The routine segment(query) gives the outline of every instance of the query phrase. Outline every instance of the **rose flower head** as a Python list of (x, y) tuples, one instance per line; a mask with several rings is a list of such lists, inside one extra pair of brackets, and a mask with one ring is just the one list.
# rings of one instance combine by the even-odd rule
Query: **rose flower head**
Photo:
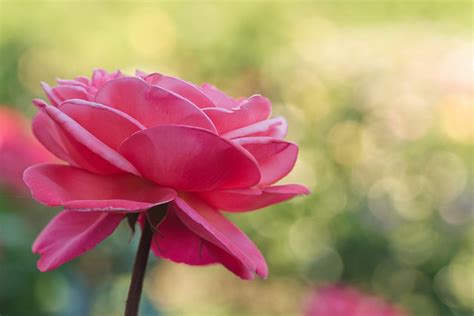
[(180, 263), (199, 265), (219, 263), (243, 279), (252, 279), (256, 275), (266, 277), (268, 273), (267, 265), (261, 253), (248, 237), (223, 215), (222, 211), (233, 212), (251, 211), (284, 201), (309, 192), (303, 185), (273, 185), (291, 171), (297, 159), (298, 145), (284, 140), (288, 125), (282, 117), (270, 118), (271, 104), (267, 98), (257, 95), (241, 99), (233, 99), (210, 85), (198, 86), (180, 79), (156, 73), (146, 74), (139, 72), (134, 76), (95, 70), (91, 78), (79, 77), (73, 80), (58, 80), (57, 86), (42, 85), (50, 102), (37, 99), (33, 101), (39, 110), (33, 121), (33, 133), (46, 148), (65, 163), (36, 165), (25, 171), (24, 179), (36, 200), (48, 206), (61, 206), (65, 209), (54, 217), (34, 242), (33, 251), (41, 255), (38, 266), (41, 271), (52, 270), (93, 248), (113, 232), (122, 220), (127, 219), (132, 224), (151, 225), (153, 232), (151, 247), (154, 255)]

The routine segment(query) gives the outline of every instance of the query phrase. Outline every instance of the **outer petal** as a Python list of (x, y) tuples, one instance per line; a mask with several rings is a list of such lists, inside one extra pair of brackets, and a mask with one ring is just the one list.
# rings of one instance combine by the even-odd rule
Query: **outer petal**
[(204, 84), (200, 89), (208, 96), (213, 102), (217, 107), (228, 109), (231, 109), (237, 106), (238, 106), (239, 103), (235, 100), (213, 86), (209, 84)]
[(185, 225), (196, 234), (222, 249), (239, 261), (242, 267), (239, 276), (245, 279), (249, 279), (253, 278), (255, 273), (263, 277), (267, 277), (268, 269), (265, 260), (260, 252), (248, 237), (219, 212), (211, 208), (202, 202), (194, 198), (188, 198), (186, 201), (178, 197), (173, 203), (177, 206), (175, 209), (178, 216)]
[[(213, 250), (217, 247), (203, 239), (194, 233), (185, 226), (176, 214), (175, 210), (176, 206), (170, 205), (168, 212), (165, 218), (159, 225), (153, 239), (152, 249), (155, 255), (180, 263), (184, 263), (194, 265), (205, 265), (217, 262), (213, 254)], [(143, 216), (139, 220), (143, 223), (147, 219)]]
[(60, 159), (66, 161), (70, 163), (75, 163), (69, 156), (65, 148), (58, 131), (56, 124), (50, 119), (46, 113), (41, 111), (36, 114), (33, 120), (32, 125), (33, 134), (46, 149)]
[(268, 99), (259, 95), (256, 95), (251, 97), (238, 106), (230, 110), (223, 108), (208, 108), (203, 110), (211, 119), (216, 127), (219, 134), (222, 134), (238, 128), (244, 127), (267, 119), (271, 113), (271, 104)]
[(96, 69), (93, 71), (91, 83), (95, 88), (99, 88), (101, 87), (107, 82), (113, 79), (116, 79), (122, 77), (121, 71), (117, 71), (110, 73), (102, 69)]
[(140, 79), (131, 77), (112, 80), (106, 83), (99, 90), (94, 101), (111, 106), (128, 114), (138, 120), (146, 127), (152, 127), (161, 125), (176, 124), (199, 127), (215, 132), (215, 127), (209, 118), (195, 105), (186, 99), (172, 92), (157, 86), (152, 86)]
[(62, 101), (54, 92), (52, 88), (47, 83), (43, 82), (41, 82), (41, 86), (52, 105), (56, 106), (62, 102)]
[(65, 101), (57, 107), (78, 123), (105, 144), (111, 148), (117, 150), (122, 141), (137, 131), (145, 129), (145, 127), (135, 119), (131, 117), (127, 114), (118, 110), (101, 104), (76, 99)]
[[(79, 124), (57, 108), (42, 103), (36, 99), (35, 102), (49, 117), (55, 124), (55, 133), (60, 136), (64, 148), (68, 155), (67, 161), (72, 161), (74, 165), (80, 166), (86, 169), (97, 173), (108, 174), (118, 173), (125, 171), (139, 175), (138, 171), (126, 160), (117, 152), (102, 142), (84, 128)], [(53, 140), (48, 140), (48, 144), (53, 142)]]
[(293, 168), (296, 162), (298, 151), (298, 145), (278, 139), (269, 137), (248, 137), (246, 138), (239, 138), (232, 140), (236, 143), (240, 145), (250, 152), (258, 162), (262, 177), (259, 186), (263, 186), (271, 184), (279, 180), (288, 174)]
[(206, 130), (191, 127), (170, 125), (157, 127), (138, 132), (123, 142), (119, 150), (140, 172), (143, 176), (161, 185), (184, 191), (206, 191), (221, 188), (244, 188), (257, 184), (260, 179), (260, 173), (254, 158), (245, 150), (218, 136)]
[(232, 139), (236, 138), (254, 136), (264, 136), (277, 138), (282, 139), (286, 136), (287, 132), (287, 124), (284, 118), (280, 117), (262, 121), (243, 127), (226, 133), (221, 135), (223, 137), (228, 139)]
[[(152, 249), (155, 255), (161, 257), (166, 258), (179, 263), (184, 263), (194, 265), (204, 265), (217, 262), (208, 247), (211, 244), (194, 233), (185, 226), (177, 216), (174, 209), (170, 209), (164, 220), (159, 225), (153, 239)], [(142, 217), (142, 221), (147, 220)]]
[(74, 80), (83, 84), (87, 86), (89, 86), (91, 84), (89, 78), (85, 76), (76, 76)]
[(76, 86), (84, 88), (87, 88), (88, 86), (87, 84), (81, 81), (68, 79), (63, 79), (57, 78), (56, 81), (58, 85), (63, 85)]
[[(193, 265), (204, 265), (216, 263), (220, 263), (236, 274), (244, 278), (249, 278), (253, 277), (246, 268), (240, 261), (224, 250), (196, 234), (184, 225), (176, 213), (176, 205), (171, 204), (166, 217), (158, 227), (153, 239), (152, 248), (155, 255), (161, 257), (166, 258), (175, 262)], [(141, 221), (145, 220), (142, 215)]]
[(154, 73), (143, 77), (145, 81), (152, 85), (155, 85), (162, 88), (173, 92), (185, 98), (200, 108), (213, 107), (215, 106), (211, 99), (202, 92), (194, 85), (190, 83), (180, 79), (174, 77), (166, 76), (158, 73)]
[(63, 101), (66, 100), (71, 99), (75, 99), (90, 100), (92, 97), (87, 91), (84, 87), (71, 85), (58, 85), (60, 86), (53, 87), (52, 90), (53, 94), (57, 96), (59, 100)]
[(200, 193), (200, 197), (208, 203), (217, 209), (233, 212), (244, 212), (262, 208), (288, 200), (298, 195), (309, 194), (309, 190), (305, 186), (294, 184), (259, 188), (235, 190), (226, 190)]
[(105, 176), (93, 174), (78, 168), (63, 165), (46, 164), (29, 167), (24, 174), (24, 180), (36, 200), (50, 206), (62, 205), (67, 209), (85, 211), (117, 211), (122, 212), (146, 210), (156, 205), (172, 201), (176, 196), (176, 192), (171, 189), (160, 187), (142, 178), (127, 174)]
[(33, 252), (41, 254), (41, 257), (37, 264), (40, 271), (47, 271), (52, 270), (92, 249), (114, 231), (124, 216), (123, 214), (116, 214), (95, 212), (85, 213), (69, 211), (63, 211), (50, 221), (37, 238), (33, 246)]

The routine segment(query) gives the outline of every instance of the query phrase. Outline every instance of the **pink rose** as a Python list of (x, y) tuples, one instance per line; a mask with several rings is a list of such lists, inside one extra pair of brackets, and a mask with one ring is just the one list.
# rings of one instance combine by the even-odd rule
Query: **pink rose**
[(356, 289), (341, 285), (329, 285), (316, 290), (310, 298), (310, 303), (305, 314), (307, 316), (407, 316), (407, 314), (397, 307), (392, 305), (378, 297), (365, 294)]
[(250, 211), (278, 203), (308, 192), (302, 185), (271, 185), (291, 172), (297, 158), (298, 146), (284, 140), (288, 126), (282, 117), (270, 119), (271, 102), (258, 94), (245, 99), (234, 100), (210, 85), (197, 86), (182, 80), (156, 73), (127, 76), (117, 72), (109, 74), (103, 70), (95, 70), (91, 79), (79, 77), (74, 80), (58, 80), (58, 85), (54, 87), (42, 84), (52, 106), (40, 100), (33, 100), (40, 110), (33, 121), (33, 131), (37, 139), (49, 150), (68, 165), (47, 164), (31, 167), (25, 172), (24, 179), (36, 200), (50, 206), (61, 206), (65, 208), (43, 230), (33, 245), (33, 251), (42, 255), (37, 266), (42, 271), (51, 270), (91, 249), (113, 232), (126, 216), (134, 224), (133, 214), (140, 214), (138, 221), (143, 224), (147, 219), (148, 210), (158, 205), (167, 204), (166, 215), (155, 223), (152, 248), (155, 255), (177, 262), (193, 265), (220, 263), (243, 279), (252, 279), (256, 274), (266, 278), (268, 269), (262, 254), (246, 235), (230, 222), (220, 211), (239, 212)]
[(5, 107), (0, 107), (0, 184), (15, 193), (23, 195), (28, 191), (23, 181), (22, 176), (25, 169), (30, 166), (35, 164), (55, 161), (56, 159), (38, 143), (31, 134), (28, 127), (29, 123), (27, 119), (20, 113)]

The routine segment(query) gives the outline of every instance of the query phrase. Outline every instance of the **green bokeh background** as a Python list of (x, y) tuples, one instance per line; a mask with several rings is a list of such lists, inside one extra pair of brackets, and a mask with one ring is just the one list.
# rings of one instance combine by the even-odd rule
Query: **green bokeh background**
[[(473, 33), (473, 2), (447, 1), (208, 2), (46, 1), (0, 1), (0, 104), (18, 109), (31, 118), (35, 111), (30, 99), (43, 96), (38, 82), (90, 74), (92, 69), (159, 71), (198, 83), (209, 82), (236, 97), (260, 93), (272, 99), (275, 115), (284, 115), (289, 121), (289, 139), (300, 144), (300, 157), (294, 172), (285, 182), (305, 183), (312, 189), (312, 195), (257, 212), (230, 216), (258, 244), (270, 265), (269, 279), (242, 282), (219, 266), (200, 268), (179, 265), (152, 258), (147, 276), (142, 315), (300, 315), (310, 291), (315, 286), (329, 282), (345, 282), (404, 306), (413, 316), (470, 316), (474, 310), (473, 144), (474, 140)], [(130, 233), (125, 226), (95, 250), (53, 272), (40, 273), (35, 268), (36, 256), (30, 253), (31, 243), (44, 225), (58, 210), (42, 208), (27, 198), (2, 192), (0, 199), (0, 315), (122, 315), (137, 238), (128, 243)]]

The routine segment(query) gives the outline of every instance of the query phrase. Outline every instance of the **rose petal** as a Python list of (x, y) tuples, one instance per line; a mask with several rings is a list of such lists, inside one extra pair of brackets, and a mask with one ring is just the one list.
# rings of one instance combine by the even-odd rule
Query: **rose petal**
[(173, 203), (177, 206), (175, 209), (178, 216), (185, 225), (196, 234), (224, 250), (235, 258), (240, 261), (244, 268), (239, 276), (245, 279), (249, 279), (253, 278), (255, 273), (260, 276), (266, 277), (268, 273), (268, 268), (262, 255), (258, 249), (247, 236), (220, 213), (194, 198), (187, 198), (186, 201), (178, 197)]
[(122, 212), (137, 211), (142, 211), (157, 205), (169, 202), (176, 197), (176, 192), (172, 189), (160, 187), (155, 184), (144, 179), (130, 174), (110, 175), (97, 175), (72, 166), (48, 164), (29, 167), (24, 174), (24, 180), (36, 200), (50, 206), (57, 206), (61, 205), (70, 210), (93, 211), (118, 211)]
[(54, 92), (52, 88), (47, 83), (43, 82), (41, 82), (41, 86), (49, 100), (53, 106), (56, 106), (62, 102), (62, 101)]
[(277, 138), (282, 139), (286, 136), (287, 132), (287, 124), (285, 119), (281, 117), (277, 117), (275, 118), (262, 121), (237, 129), (231, 131), (221, 135), (223, 137), (228, 139), (232, 139), (236, 138), (254, 136), (264, 136)]
[(265, 120), (271, 115), (271, 104), (268, 99), (258, 95), (256, 95), (251, 97), (238, 106), (232, 109), (218, 108), (217, 107), (204, 109), (203, 111), (210, 117), (216, 127), (217, 131), (221, 134)]
[[(104, 174), (119, 173), (123, 170), (137, 175), (139, 174), (137, 170), (117, 152), (99, 140), (79, 124), (57, 108), (43, 104), (40, 107), (56, 125), (56, 132), (60, 137), (65, 149), (68, 154), (68, 160), (73, 160), (74, 164), (91, 171)], [(45, 142), (48, 143), (53, 143), (53, 140)]]
[[(176, 214), (176, 206), (171, 204), (166, 217), (161, 224), (157, 227), (157, 231), (153, 238), (152, 249), (155, 255), (175, 262), (193, 265), (206, 265), (216, 263), (221, 263), (231, 271), (240, 277), (248, 279), (252, 278), (253, 274), (248, 272), (247, 268), (237, 259), (222, 249), (207, 240), (202, 238), (186, 227)], [(147, 220), (142, 215), (141, 221)]]
[(116, 79), (122, 77), (122, 75), (120, 71), (116, 71), (109, 74), (108, 72), (102, 69), (96, 69), (93, 71), (91, 83), (95, 88), (99, 88), (101, 87), (107, 82), (113, 79)]
[(40, 234), (34, 243), (32, 248), (34, 253), (39, 253), (41, 257), (37, 265), (39, 270), (43, 272), (52, 270), (92, 249), (114, 231), (124, 216), (123, 214), (116, 214), (95, 212), (85, 213), (69, 211), (63, 211), (53, 218)]
[(52, 88), (52, 90), (53, 94), (57, 96), (59, 100), (63, 101), (71, 99), (75, 99), (90, 100), (92, 97), (87, 91), (84, 87), (79, 86), (67, 85), (60, 85)]
[(237, 138), (232, 141), (240, 145), (250, 152), (257, 161), (258, 163), (261, 174), (261, 178), (259, 186), (263, 186), (271, 184), (281, 179), (291, 171), (295, 165), (298, 153), (298, 147), (296, 144), (270, 137), (249, 137), (245, 138)]
[(60, 159), (68, 162), (74, 165), (74, 160), (70, 157), (66, 150), (59, 134), (57, 128), (56, 124), (50, 119), (46, 113), (41, 111), (37, 113), (32, 122), (32, 129), (33, 133), (40, 143), (50, 152)]
[(185, 191), (206, 191), (221, 188), (243, 188), (257, 184), (260, 179), (260, 173), (255, 161), (247, 151), (216, 135), (206, 130), (192, 127), (180, 126), (160, 126), (141, 131), (136, 133), (122, 143), (119, 152), (131, 162), (140, 172), (143, 176), (161, 185)]
[(190, 83), (180, 79), (174, 77), (166, 76), (158, 73), (154, 73), (144, 77), (144, 80), (150, 84), (158, 86), (165, 89), (173, 92), (183, 97), (191, 102), (200, 108), (213, 107), (215, 106), (213, 102), (202, 92), (194, 85)]
[(208, 84), (204, 84), (200, 88), (202, 92), (206, 94), (206, 96), (212, 100), (215, 105), (216, 106), (220, 108), (230, 109), (234, 108), (240, 104), (235, 100), (216, 88), (212, 85)]
[(84, 76), (76, 76), (74, 80), (81, 83), (86, 85), (86, 86), (90, 85), (90, 81), (89, 78), (88, 78)]
[(288, 185), (282, 185), (263, 188), (258, 188), (235, 190), (224, 190), (209, 192), (204, 192), (199, 194), (202, 199), (217, 209), (233, 212), (241, 212), (250, 211), (262, 208), (285, 201), (297, 196), (305, 194), (309, 194), (309, 190), (303, 186), (295, 184)]
[(116, 109), (97, 103), (80, 100), (69, 100), (64, 102), (58, 106), (59, 109), (82, 126), (97, 138), (112, 149), (117, 150), (122, 141), (137, 131), (145, 129), (143, 125), (127, 114)]
[(136, 69), (135, 74), (135, 76), (140, 78), (143, 79), (150, 74), (147, 74), (149, 73), (143, 71), (139, 69)]
[[(217, 262), (212, 253), (213, 249), (208, 249), (216, 246), (201, 238), (186, 227), (176, 214), (175, 207), (170, 205), (168, 212), (164, 220), (157, 227), (153, 239), (152, 249), (155, 255), (180, 263), (184, 263), (194, 265), (205, 265)], [(144, 215), (139, 219), (142, 223), (147, 220)]]
[(57, 84), (60, 85), (76, 86), (80, 87), (85, 88), (87, 89), (88, 85), (85, 83), (81, 81), (68, 79), (58, 79), (60, 78), (56, 79)]
[(153, 127), (163, 125), (175, 124), (199, 127), (215, 132), (215, 127), (209, 118), (195, 105), (184, 98), (174, 93), (157, 86), (152, 86), (140, 79), (132, 77), (110, 80), (102, 86), (97, 93), (95, 100), (96, 102), (113, 107), (126, 113), (138, 120), (146, 127)]

